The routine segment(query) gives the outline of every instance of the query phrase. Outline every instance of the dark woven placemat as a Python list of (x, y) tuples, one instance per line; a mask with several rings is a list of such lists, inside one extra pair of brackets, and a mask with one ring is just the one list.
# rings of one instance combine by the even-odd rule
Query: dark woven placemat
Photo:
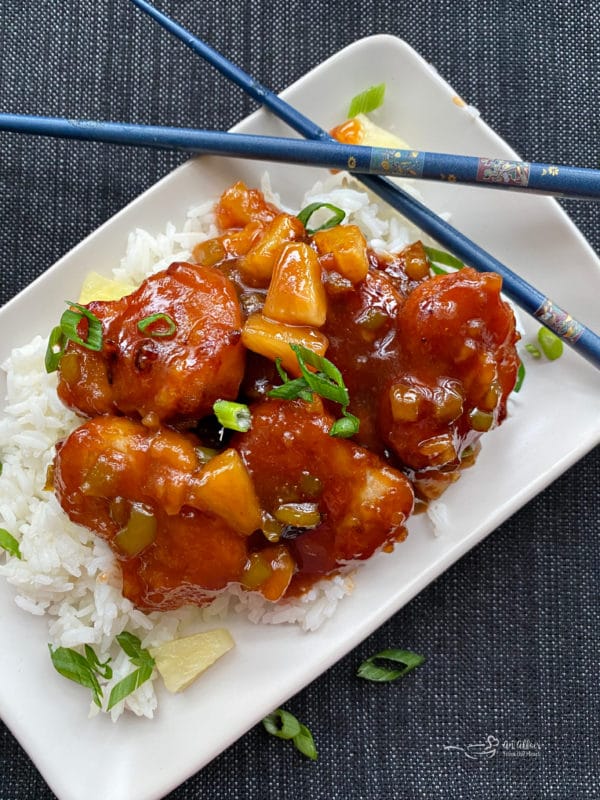
[[(600, 451), (594, 451), (494, 533), (340, 663), (291, 700), (288, 707), (313, 730), (321, 757), (312, 764), (257, 727), (170, 796), (169, 800), (287, 797), (346, 799), (374, 798), (557, 798), (600, 798), (597, 745), (600, 732), (597, 682), (600, 555)], [(524, 158), (598, 166), (600, 11), (597, 2), (448, 0), (440, 2), (385, 3), (369, 0), (307, 4), (294, 0), (197, 1), (163, 0), (160, 6), (277, 91), (347, 44), (368, 34), (387, 32), (407, 39)], [(126, 0), (2, 0), (0, 7), (0, 110), (227, 129), (255, 106), (135, 10)], [(0, 300), (6, 301), (83, 237), (181, 161), (174, 155), (0, 135)], [(10, 733), (0, 725), (0, 800), (47, 799), (53, 795)], [(367, 684), (354, 677), (362, 658), (390, 645), (407, 647), (428, 656), (427, 665), (393, 687)], [(570, 203), (566, 207), (594, 247), (600, 249), (599, 204)], [(497, 753), (486, 760), (469, 759), (463, 750), (444, 750), (445, 745), (487, 744)]]

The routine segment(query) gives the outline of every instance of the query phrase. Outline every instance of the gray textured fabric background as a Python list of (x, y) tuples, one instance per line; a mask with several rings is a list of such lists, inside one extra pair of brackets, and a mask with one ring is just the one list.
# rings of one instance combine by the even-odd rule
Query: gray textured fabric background
[[(600, 538), (600, 453), (595, 450), (493, 534), (352, 653), (287, 704), (312, 730), (321, 756), (313, 764), (257, 727), (170, 796), (169, 800), (283, 797), (345, 799), (407, 798), (557, 800), (600, 797), (598, 743), (600, 736), (598, 691)], [(277, 91), (342, 47), (365, 35), (387, 32), (404, 38), (426, 58), (524, 158), (599, 166), (599, 98), (600, 6), (598, 2), (471, 0), (380, 2), (376, 0), (301, 3), (297, 0), (214, 0), (161, 0), (160, 6)], [(0, 110), (226, 129), (256, 106), (123, 0), (2, 0), (0, 7)], [(49, 141), (0, 134), (0, 299), (5, 302), (77, 242), (178, 163), (179, 156), (98, 145)], [(0, 800), (46, 799), (54, 797), (10, 733), (0, 724)], [(427, 655), (428, 664), (395, 686), (375, 686), (354, 678), (360, 660), (386, 646), (403, 646)], [(496, 757), (480, 763), (443, 750), (443, 745), (482, 742), (488, 734), (506, 743), (528, 740), (538, 745), (536, 757)], [(565, 206), (596, 250), (600, 249), (599, 204), (570, 202)]]

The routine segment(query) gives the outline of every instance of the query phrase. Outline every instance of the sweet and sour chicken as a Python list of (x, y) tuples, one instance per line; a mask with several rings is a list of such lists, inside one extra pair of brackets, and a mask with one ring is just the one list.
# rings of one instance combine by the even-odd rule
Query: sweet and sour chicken
[[(395, 255), (372, 252), (358, 226), (341, 224), (309, 233), (307, 220), (279, 211), (257, 191), (238, 183), (224, 192), (215, 210), (220, 234), (196, 246), (191, 263), (176, 263), (146, 280), (135, 292), (119, 300), (89, 302), (87, 309), (101, 329), (101, 346), (94, 350), (86, 346), (86, 315), (60, 358), (58, 391), (62, 400), (88, 420), (56, 446), (54, 489), (66, 514), (108, 541), (121, 564), (124, 594), (142, 609), (163, 609), (209, 602), (216, 593), (233, 583), (273, 601), (305, 590), (314, 580), (344, 570), (403, 539), (414, 500), (436, 497), (472, 460), (480, 434), (502, 423), (518, 371), (515, 324), (511, 308), (500, 298), (501, 278), (469, 269), (432, 277), (425, 249), (419, 241)], [(235, 433), (220, 428), (212, 412), (217, 399), (245, 404), (249, 422)]]

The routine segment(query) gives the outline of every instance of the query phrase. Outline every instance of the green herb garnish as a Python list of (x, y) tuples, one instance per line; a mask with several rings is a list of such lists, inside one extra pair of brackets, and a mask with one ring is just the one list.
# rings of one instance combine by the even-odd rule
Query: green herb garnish
[(146, 665), (140, 667), (133, 672), (126, 676), (116, 684), (111, 691), (107, 707), (108, 712), (117, 704), (134, 692), (152, 676), (153, 666)]
[[(60, 322), (60, 329), (65, 337), (86, 348), (95, 351), (100, 351), (102, 348), (102, 325), (99, 319), (83, 305), (70, 301), (66, 301), (70, 308), (65, 311), (62, 316)], [(87, 327), (86, 338), (84, 339), (78, 334), (78, 328), (83, 319), (87, 320)]]
[(310, 403), (313, 399), (313, 393), (307, 387), (306, 380), (302, 377), (295, 379), (289, 379), (286, 372), (281, 365), (281, 358), (276, 358), (275, 365), (278, 373), (283, 382), (283, 384), (269, 392), (269, 396), (276, 397), (283, 399), (293, 399), (300, 398)]
[(300, 734), (301, 731), (299, 722), (292, 714), (282, 709), (278, 709), (263, 719), (263, 725), (268, 733), (282, 739), (289, 740)]
[[(307, 233), (311, 235), (318, 231), (331, 228), (341, 223), (345, 217), (345, 212), (341, 209), (330, 203), (314, 202), (303, 209), (298, 213), (297, 217), (302, 223), (306, 229)], [(313, 214), (323, 207), (333, 212), (332, 216), (317, 228), (308, 228), (308, 223)]]
[(300, 733), (293, 738), (294, 745), (302, 754), (313, 760), (317, 760), (318, 754), (311, 731), (307, 727), (300, 723)]
[(225, 428), (241, 432), (246, 432), (251, 428), (252, 420), (250, 410), (247, 405), (236, 402), (224, 400), (217, 400), (213, 405), (213, 411), (216, 416), (219, 423)]
[(385, 84), (381, 83), (370, 87), (366, 90), (354, 96), (350, 102), (348, 113), (348, 118), (354, 117), (361, 113), (366, 114), (371, 112), (379, 107), (383, 104), (385, 92)]
[(155, 662), (147, 649), (142, 648), (140, 638), (128, 632), (123, 632), (116, 637), (117, 641), (129, 658), (131, 662), (137, 669), (119, 681), (111, 690), (107, 707), (108, 712), (117, 704), (135, 691), (152, 676)]
[(105, 662), (100, 662), (96, 653), (90, 645), (87, 644), (84, 646), (85, 656), (88, 662), (97, 674), (101, 675), (104, 679), (108, 680), (112, 678), (112, 669), (109, 665), (111, 660), (110, 656)]
[[(83, 305), (70, 301), (66, 301), (70, 307), (63, 313), (59, 325), (53, 328), (49, 336), (45, 357), (45, 368), (47, 373), (55, 372), (66, 349), (67, 341), (71, 340), (90, 350), (97, 351), (102, 350), (102, 325), (99, 319)], [(83, 319), (87, 319), (87, 331), (84, 339), (78, 333), (79, 326)]]
[[(340, 371), (332, 362), (301, 345), (289, 344), (295, 354), (301, 371), (301, 378), (290, 380), (281, 366), (280, 359), (276, 363), (277, 369), (284, 383), (268, 392), (269, 397), (289, 400), (299, 398), (308, 401), (312, 400), (313, 393), (342, 405), (342, 417), (333, 424), (329, 432), (330, 435), (341, 438), (347, 438), (356, 434), (359, 429), (359, 419), (347, 411), (349, 403), (349, 395)], [(308, 368), (313, 367), (316, 373)]]
[(341, 438), (349, 438), (355, 435), (359, 431), (360, 422), (358, 418), (348, 412), (343, 407), (342, 412), (343, 416), (339, 419), (335, 421), (329, 431), (329, 434), (334, 437)]
[(18, 540), (13, 536), (6, 529), (0, 528), (0, 547), (6, 551), (12, 556), (22, 560), (22, 555), (20, 551)]
[(49, 649), (53, 665), (58, 672), (65, 677), (85, 687), (91, 689), (94, 703), (101, 708), (102, 704), (103, 693), (97, 677), (98, 673), (105, 678), (112, 677), (112, 671), (108, 664), (110, 659), (103, 663), (99, 662), (94, 650), (87, 644), (85, 648), (85, 656), (71, 648), (59, 647), (53, 650), (50, 644)]
[[(111, 659), (101, 662), (92, 647), (86, 644), (84, 648), (84, 655), (71, 648), (59, 647), (54, 649), (49, 645), (52, 662), (56, 670), (64, 677), (92, 690), (93, 703), (102, 708), (103, 690), (98, 679), (110, 680), (114, 674), (110, 665)], [(117, 703), (124, 699), (151, 677), (155, 663), (148, 650), (142, 648), (139, 637), (124, 631), (116, 637), (117, 641), (137, 669), (122, 679), (112, 688), (107, 707), (107, 711), (111, 710)]]
[(538, 332), (537, 338), (543, 353), (550, 360), (556, 360), (562, 355), (564, 347), (561, 339), (554, 333), (546, 327), (541, 327)]
[[(349, 403), (349, 395), (340, 371), (330, 360), (301, 345), (291, 344), (291, 348), (295, 354), (303, 377), (310, 389), (324, 398), (340, 404), (345, 408)], [(313, 372), (307, 368), (311, 366), (318, 371)]]
[(51, 373), (57, 370), (61, 358), (64, 353), (66, 345), (66, 338), (62, 330), (60, 325), (52, 329), (49, 337), (45, 357), (45, 368), (47, 373)]
[(533, 358), (538, 359), (541, 357), (541, 353), (539, 349), (535, 345), (531, 343), (526, 343), (525, 348), (527, 351)]
[(441, 250), (425, 245), (424, 248), (430, 263), (430, 267), (433, 273), (439, 275), (448, 274), (448, 271), (437, 265), (441, 264), (454, 270), (461, 270), (466, 265), (462, 261), (446, 251)]
[[(425, 662), (424, 657), (410, 651), (399, 649), (388, 649), (378, 653), (364, 661), (359, 667), (357, 673), (358, 677), (375, 682), (389, 682), (404, 676)], [(393, 667), (385, 662), (390, 662), (402, 664), (401, 668)]]
[(526, 372), (525, 367), (522, 361), (521, 361), (518, 368), (517, 377), (513, 390), (516, 394), (521, 390), (525, 377)]
[(155, 313), (139, 321), (137, 326), (141, 333), (146, 333), (152, 337), (170, 337), (176, 332), (177, 326), (175, 322), (168, 314), (162, 313)]
[(278, 709), (262, 720), (265, 729), (269, 734), (285, 740), (292, 740), (296, 748), (304, 755), (313, 760), (317, 760), (318, 755), (312, 734), (308, 728), (297, 720), (293, 715), (282, 709)]

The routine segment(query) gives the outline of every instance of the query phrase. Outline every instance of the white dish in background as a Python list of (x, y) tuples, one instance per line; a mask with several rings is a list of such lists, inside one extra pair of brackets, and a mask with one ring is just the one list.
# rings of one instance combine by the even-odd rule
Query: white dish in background
[[(393, 554), (377, 556), (357, 571), (354, 594), (342, 601), (334, 617), (316, 632), (307, 634), (293, 626), (257, 626), (244, 620), (227, 620), (237, 648), (181, 696), (161, 692), (157, 717), (151, 721), (126, 715), (115, 726), (106, 715), (89, 720), (84, 692), (56, 674), (48, 657), (46, 619), (28, 616), (14, 605), (12, 587), (0, 584), (0, 633), (12, 646), (0, 649), (0, 713), (60, 800), (150, 800), (164, 796), (354, 647), (474, 545), (600, 441), (600, 374), (576, 354), (568, 351), (558, 363), (531, 363), (522, 391), (514, 402), (512, 415), (500, 429), (485, 437), (479, 463), (445, 494), (448, 522), (443, 537), (435, 538), (424, 516), (411, 520), (408, 539)], [(373, 36), (349, 46), (286, 90), (284, 97), (326, 129), (342, 120), (350, 97), (372, 84), (386, 82), (386, 100), (375, 119), (421, 149), (511, 158), (517, 157), (482, 121), (454, 101), (455, 93), (408, 45), (391, 36)], [(267, 167), (282, 202), (297, 207), (305, 190), (325, 174), (321, 170), (234, 160), (204, 158), (188, 162), (137, 199), (44, 274), (0, 311), (0, 358), (38, 334), (46, 335), (86, 271), (93, 269), (108, 274), (124, 253), (128, 233), (137, 226), (158, 233), (168, 221), (183, 221), (188, 207), (218, 194), (237, 178), (256, 186)], [(453, 224), (588, 325), (600, 330), (600, 265), (592, 250), (553, 199), (430, 183), (419, 185), (427, 205), (451, 211)], [(237, 127), (236, 131), (290, 135), (288, 127), (259, 111)], [(539, 326), (524, 319), (526, 332), (533, 335)]]

